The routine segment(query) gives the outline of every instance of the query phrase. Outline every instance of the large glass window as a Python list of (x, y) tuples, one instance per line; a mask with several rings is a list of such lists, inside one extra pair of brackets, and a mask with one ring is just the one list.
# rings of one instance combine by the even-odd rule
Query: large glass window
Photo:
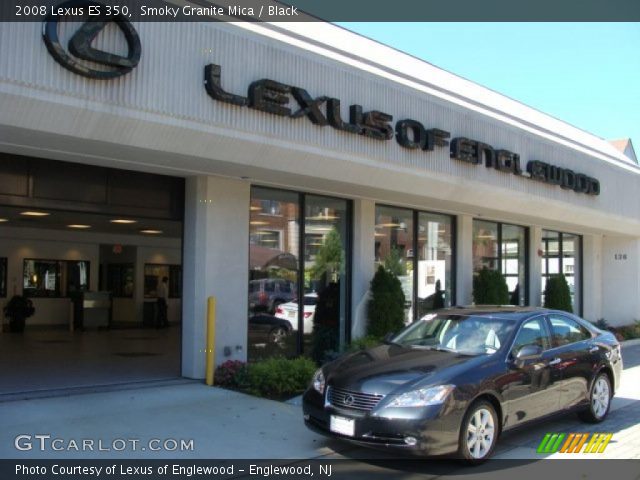
[(181, 265), (160, 264), (145, 264), (144, 269), (144, 298), (157, 298), (158, 294), (158, 288), (164, 277), (168, 279), (167, 283), (168, 295), (169, 298), (181, 298), (182, 292), (182, 269)]
[(418, 215), (418, 229), (417, 246), (418, 256), (417, 279), (417, 298), (418, 318), (422, 318), (427, 313), (433, 310), (451, 305), (453, 296), (453, 276), (452, 272), (453, 258), (453, 224), (450, 216), (421, 212)]
[(346, 342), (348, 309), (347, 296), (348, 253), (347, 249), (350, 227), (349, 202), (345, 200), (258, 187), (253, 187), (250, 207), (249, 260), (249, 360), (255, 360), (271, 356), (293, 356), (303, 353), (321, 361)]
[(303, 329), (305, 343), (303, 351), (310, 354), (316, 361), (324, 361), (327, 352), (338, 351), (339, 346), (345, 344), (346, 338), (347, 295), (346, 260), (348, 230), (348, 206), (346, 200), (308, 195), (305, 198), (304, 288), (305, 298), (304, 302)]
[(475, 276), (483, 268), (500, 271), (506, 280), (510, 295), (509, 303), (515, 305), (527, 305), (527, 299), (527, 229), (520, 226), (480, 220), (473, 220), (473, 272)]
[(134, 263), (124, 263), (122, 264), (107, 264), (107, 270), (106, 289), (111, 292), (114, 298), (132, 298), (134, 291)]
[(90, 262), (86, 261), (33, 259), (23, 259), (23, 294), (28, 297), (66, 297), (78, 292), (89, 290), (90, 268)]
[(547, 280), (551, 275), (562, 273), (565, 277), (569, 286), (573, 312), (580, 313), (581, 309), (581, 274), (580, 270), (581, 258), (581, 237), (577, 235), (554, 231), (543, 230), (541, 250), (541, 265), (542, 277), (541, 290), (542, 294), (541, 303), (544, 304), (544, 291)]
[(375, 257), (376, 269), (380, 264), (397, 275), (402, 285), (405, 296), (405, 323), (408, 324), (422, 317), (428, 312), (451, 305), (453, 301), (454, 291), (452, 267), (453, 263), (453, 219), (449, 216), (379, 205), (376, 208), (375, 241)]
[(413, 211), (404, 209), (384, 206), (376, 206), (375, 240), (375, 256), (376, 270), (379, 265), (383, 265), (387, 270), (395, 274), (401, 282), (405, 298), (405, 324), (412, 323), (414, 315), (413, 298), (414, 263), (414, 244)]

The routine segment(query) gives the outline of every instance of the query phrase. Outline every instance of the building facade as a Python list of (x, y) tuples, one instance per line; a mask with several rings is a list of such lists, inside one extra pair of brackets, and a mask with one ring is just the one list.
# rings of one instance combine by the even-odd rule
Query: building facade
[[(640, 166), (608, 142), (501, 95), (424, 62), (330, 24), (134, 23), (129, 38), (114, 24), (107, 26), (93, 46), (128, 58), (129, 68), (89, 62), (84, 70), (74, 69), (67, 55), (56, 54), (46, 28), (37, 23), (3, 23), (0, 34), (0, 150), (5, 154), (180, 177), (185, 180), (182, 250), (182, 376), (204, 377), (206, 297), (217, 297), (216, 361), (334, 350), (365, 331), (369, 284), (379, 264), (395, 269), (403, 286), (407, 323), (436, 307), (472, 303), (473, 276), (483, 267), (500, 270), (507, 280), (512, 304), (540, 306), (545, 282), (551, 274), (564, 273), (570, 285), (573, 309), (590, 321), (604, 318), (612, 325), (623, 325), (640, 317)], [(54, 26), (63, 51), (78, 25), (68, 22)]]

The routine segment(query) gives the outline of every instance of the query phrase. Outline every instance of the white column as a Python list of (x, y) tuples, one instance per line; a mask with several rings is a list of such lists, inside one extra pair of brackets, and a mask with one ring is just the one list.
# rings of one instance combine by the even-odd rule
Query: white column
[(634, 320), (640, 320), (640, 240), (634, 238), (605, 236), (602, 241), (602, 317), (612, 326), (630, 325)]
[(540, 251), (542, 247), (542, 228), (538, 226), (532, 226), (529, 230), (529, 260), (528, 271), (529, 305), (534, 306), (541, 306), (542, 258), (542, 252)]
[(456, 254), (457, 254), (456, 263), (456, 305), (468, 305), (472, 303), (473, 277), (473, 217), (469, 215), (457, 215)]
[(374, 263), (375, 235), (375, 201), (359, 199), (354, 201), (353, 217), (354, 229), (352, 267), (352, 303), (351, 307), (352, 331), (352, 338), (362, 337), (366, 332), (367, 316), (367, 305), (369, 297), (369, 286), (375, 272)]
[(582, 275), (583, 289), (583, 317), (588, 320), (594, 322), (602, 317), (602, 235), (583, 235), (583, 259), (582, 263), (583, 267)]
[[(215, 177), (200, 176), (187, 178), (185, 197), (184, 248), (183, 262), (184, 276), (182, 355), (182, 375), (191, 378), (204, 378), (205, 362), (206, 304), (208, 296), (215, 296), (217, 301), (216, 318), (216, 366), (228, 359), (246, 360), (247, 338), (248, 239), (249, 227), (250, 185), (245, 181)], [(230, 354), (225, 356), (225, 346)]]

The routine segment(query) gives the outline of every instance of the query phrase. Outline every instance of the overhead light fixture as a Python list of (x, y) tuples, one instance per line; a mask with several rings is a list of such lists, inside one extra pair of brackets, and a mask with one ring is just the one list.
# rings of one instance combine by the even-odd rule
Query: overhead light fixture
[(163, 232), (162, 230), (148, 229), (143, 229), (145, 230), (140, 230), (140, 233), (153, 235), (162, 234)]
[(493, 239), (497, 238), (493, 235), (487, 234), (483, 234), (481, 235), (477, 235), (476, 238), (481, 239)]
[(6, 218), (0, 218), (0, 223), (8, 222), (9, 220)]
[(380, 233), (376, 232), (374, 236), (377, 237), (386, 237), (387, 235), (383, 233)]
[(313, 216), (305, 217), (306, 221), (307, 220), (326, 221), (339, 219), (340, 217), (336, 215), (326, 215), (320, 214)]
[(137, 220), (127, 219), (114, 219), (110, 221), (110, 223), (119, 224), (133, 224), (137, 223)]
[(334, 227), (324, 226), (307, 226), (306, 231), (309, 232), (315, 232), (320, 233), (329, 232), (334, 229), (332, 228)]
[(252, 221), (250, 221), (250, 225), (256, 226), (260, 226), (269, 225), (269, 223), (268, 221), (254, 220)]
[(272, 231), (268, 230), (257, 230), (253, 232), (252, 233), (252, 234), (259, 235), (275, 235), (277, 232)]
[(80, 224), (71, 224), (67, 225), (68, 228), (77, 229), (87, 229), (92, 227), (90, 225)]
[(376, 225), (376, 228), (396, 228), (401, 226), (401, 224), (397, 223), (384, 223)]
[(43, 217), (48, 216), (51, 214), (47, 212), (37, 211), (25, 211), (20, 213), (20, 215), (34, 217)]
[(250, 206), (250, 211), (260, 211), (263, 209), (259, 206)]

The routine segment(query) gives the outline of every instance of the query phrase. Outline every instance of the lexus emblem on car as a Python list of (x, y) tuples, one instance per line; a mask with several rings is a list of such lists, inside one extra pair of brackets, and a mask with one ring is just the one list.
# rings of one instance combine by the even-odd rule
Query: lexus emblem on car
[[(57, 15), (48, 15), (43, 25), (43, 39), (48, 51), (59, 64), (74, 73), (93, 79), (111, 79), (119, 77), (128, 73), (138, 65), (141, 55), (141, 44), (139, 36), (130, 21), (121, 13), (114, 15), (107, 16), (105, 7), (98, 2), (87, 0), (70, 0), (58, 6), (79, 16), (91, 11), (102, 12), (97, 15), (89, 17), (83, 16), (84, 22), (72, 36), (68, 44), (68, 50), (63, 47), (60, 41), (58, 29), (61, 17)], [(123, 56), (93, 48), (92, 43), (103, 29), (112, 22), (115, 23), (124, 35), (128, 48), (128, 56)], [(87, 61), (105, 67), (101, 69), (93, 68), (81, 61)]]
[(349, 394), (345, 396), (343, 402), (345, 406), (351, 406), (354, 404), (355, 400), (353, 396)]

